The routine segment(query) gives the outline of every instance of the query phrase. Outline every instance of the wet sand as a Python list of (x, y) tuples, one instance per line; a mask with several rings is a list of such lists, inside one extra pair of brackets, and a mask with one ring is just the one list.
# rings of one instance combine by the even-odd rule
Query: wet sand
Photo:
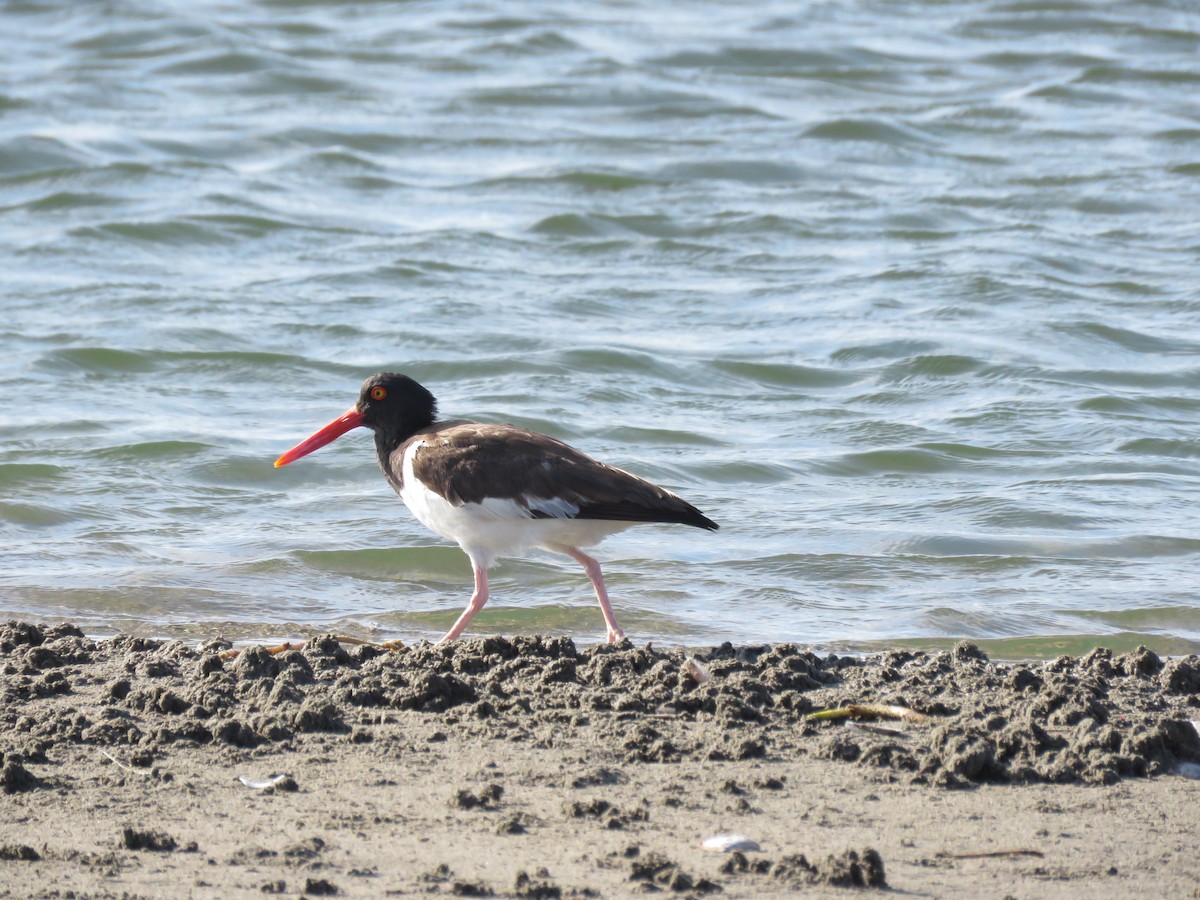
[[(421, 644), (393, 651), (341, 644), (330, 635), (274, 657), (255, 647), (231, 657), (218, 640), (199, 646), (126, 637), (93, 642), (71, 626), (0, 625), (0, 804), (0, 897), (389, 896), (619, 897), (658, 892), (673, 896), (773, 897), (887, 892), (916, 896), (1068, 897), (1191, 896), (1200, 888), (1200, 779), (1200, 733), (1200, 658), (1161, 659), (1146, 650), (1115, 656), (1103, 650), (1046, 663), (998, 663), (967, 642), (946, 653), (890, 652), (866, 658), (817, 656), (793, 645), (682, 650), (620, 644), (578, 648), (568, 638), (483, 638), (444, 647)], [(810, 713), (849, 704), (887, 704), (915, 710), (916, 718), (812, 719)], [(705, 850), (704, 839), (731, 831), (758, 843), (760, 850), (730, 853)]]

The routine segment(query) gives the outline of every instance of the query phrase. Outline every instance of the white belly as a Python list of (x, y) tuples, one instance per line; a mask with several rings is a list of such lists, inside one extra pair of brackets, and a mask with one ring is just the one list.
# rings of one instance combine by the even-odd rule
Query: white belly
[(477, 565), (486, 568), (498, 557), (520, 555), (536, 548), (560, 551), (566, 548), (589, 547), (636, 523), (617, 521), (566, 518), (574, 508), (566, 502), (542, 501), (534, 504), (555, 518), (533, 518), (529, 508), (512, 500), (494, 499), (455, 506), (426, 487), (413, 473), (412, 458), (425, 441), (414, 441), (406, 450), (403, 461), (403, 486), (400, 497), (416, 518), (430, 530), (458, 543)]

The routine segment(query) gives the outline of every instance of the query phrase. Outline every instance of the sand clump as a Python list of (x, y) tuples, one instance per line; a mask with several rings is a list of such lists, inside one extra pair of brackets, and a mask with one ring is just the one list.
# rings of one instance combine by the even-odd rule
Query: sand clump
[[(735, 648), (727, 644), (701, 655), (713, 679), (700, 685), (681, 674), (681, 653), (621, 644), (578, 649), (569, 638), (487, 638), (440, 646), (424, 644), (389, 653), (367, 645), (345, 648), (330, 634), (275, 657), (257, 646), (224, 661), (221, 643), (192, 647), (123, 636), (95, 643), (70, 626), (45, 628), (12, 622), (0, 629), (0, 688), (4, 696), (0, 781), (5, 792), (36, 789), (40, 779), (28, 768), (64, 742), (123, 749), (143, 765), (178, 744), (223, 744), (244, 748), (287, 743), (309, 733), (350, 734), (360, 742), (370, 741), (372, 711), (439, 713), (442, 724), (477, 736), (546, 745), (581, 725), (614, 734), (627, 762), (670, 762), (692, 757), (716, 761), (804, 754), (892, 771), (916, 782), (953, 786), (977, 783), (1106, 783), (1170, 771), (1181, 761), (1200, 761), (1200, 737), (1194, 727), (1200, 661), (1193, 657), (1165, 662), (1145, 649), (1117, 656), (1103, 650), (1050, 663), (993, 664), (971, 643), (938, 655), (897, 650), (871, 658), (816, 656), (791, 645)], [(911, 708), (931, 717), (931, 727), (869, 730), (809, 721), (805, 714), (865, 699)], [(87, 709), (72, 700), (88, 697)]]

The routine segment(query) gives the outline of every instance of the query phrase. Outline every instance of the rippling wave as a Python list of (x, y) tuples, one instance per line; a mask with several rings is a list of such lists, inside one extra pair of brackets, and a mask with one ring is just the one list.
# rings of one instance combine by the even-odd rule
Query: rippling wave
[[(10, 252), (0, 275), (0, 459), (0, 614), (79, 621), (92, 631), (254, 637), (335, 629), (363, 636), (433, 637), (458, 615), (471, 582), (465, 557), (417, 527), (380, 479), (364, 432), (278, 472), (270, 460), (351, 403), (363, 375), (389, 367), (428, 382), (448, 414), (520, 422), (677, 489), (724, 526), (717, 536), (647, 528), (601, 548), (624, 627), (639, 638), (685, 642), (791, 640), (862, 649), (891, 645), (945, 646), (968, 635), (1002, 656), (1039, 656), (1148, 643), (1163, 653), (1199, 650), (1200, 299), (1195, 287), (1200, 18), (1153, 0), (1114, 5), (975, 1), (729, 6), (458, 4), (408, 7), (332, 2), (99, 6), (26, 0), (8, 8), (0, 61), (0, 234)], [(502, 561), (479, 629), (602, 633), (585, 578), (564, 560)]]

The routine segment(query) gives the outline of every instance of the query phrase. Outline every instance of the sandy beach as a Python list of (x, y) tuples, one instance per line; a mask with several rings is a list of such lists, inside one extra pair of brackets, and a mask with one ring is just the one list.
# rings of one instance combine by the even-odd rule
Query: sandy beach
[[(1200, 889), (1199, 792), (1200, 658), (1161, 659), (1149, 651), (1013, 664), (990, 661), (969, 642), (944, 653), (889, 652), (867, 658), (818, 656), (792, 645), (664, 649), (627, 643), (580, 648), (565, 637), (488, 638), (388, 650), (323, 636), (274, 657), (258, 647), (232, 654), (220, 640), (197, 646), (122, 636), (94, 642), (73, 626), (1, 625), (0, 896), (26, 897), (395, 896), (619, 897), (658, 892), (674, 896), (774, 897), (884, 891), (911, 896), (1064, 897), (1195, 896)], [(810, 714), (853, 704), (902, 706), (914, 715), (815, 719)], [(739, 835), (759, 848), (732, 852), (706, 849), (703, 842), (721, 833)]]

